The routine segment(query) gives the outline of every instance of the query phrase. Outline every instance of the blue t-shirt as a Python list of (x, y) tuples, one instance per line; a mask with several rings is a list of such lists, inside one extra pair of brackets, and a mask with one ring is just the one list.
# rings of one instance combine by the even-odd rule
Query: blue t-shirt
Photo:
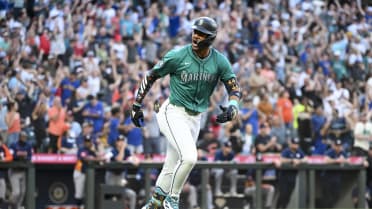
[(118, 118), (111, 118), (109, 124), (109, 128), (108, 143), (112, 146), (114, 146), (115, 142), (119, 135), (119, 132), (118, 127), (120, 123), (120, 119)]
[(65, 148), (69, 148), (69, 149), (77, 147), (76, 139), (68, 137), (63, 137), (62, 139), (61, 146)]
[[(110, 161), (114, 162), (118, 160), (116, 158), (119, 154), (119, 150), (115, 147), (113, 147), (111, 151), (111, 155), (112, 155), (110, 159)], [(123, 159), (121, 160), (127, 160), (131, 155), (131, 154), (130, 150), (126, 147), (124, 151)], [(121, 170), (115, 169), (117, 170), (110, 170), (110, 172), (112, 172), (117, 175), (119, 175), (123, 173), (126, 174), (124, 173), (128, 170), (124, 169), (126, 170)]]
[[(119, 154), (119, 150), (117, 148), (113, 148), (111, 151), (112, 156), (110, 160), (113, 161), (117, 161), (116, 158)], [(124, 155), (122, 160), (127, 160), (131, 155), (131, 153), (129, 149), (127, 148), (125, 148), (124, 153)]]
[(81, 172), (83, 172), (84, 173), (86, 169), (86, 163), (84, 159), (90, 156), (92, 157), (96, 157), (96, 153), (90, 149), (89, 149), (85, 147), (79, 149), (77, 154), (78, 162), (76, 163), (82, 163)]
[[(300, 148), (294, 151), (287, 147), (281, 153), (281, 157), (291, 159), (301, 159), (305, 157), (305, 155), (303, 151)], [(297, 170), (281, 170), (279, 173), (279, 179), (282, 180), (290, 182), (295, 182), (297, 173)]]
[(72, 97), (73, 93), (73, 91), (67, 86), (72, 86), (76, 89), (75, 90), (80, 86), (80, 80), (71, 81), (69, 78), (64, 78), (61, 83), (62, 93), (61, 97), (62, 103), (64, 106), (67, 99)]
[(318, 115), (314, 114), (312, 117), (312, 124), (314, 136), (314, 140), (315, 142), (314, 147), (313, 154), (318, 154), (323, 155), (326, 150), (327, 146), (322, 141), (322, 139), (321, 130), (326, 122), (326, 118), (323, 116)]
[[(32, 155), (32, 147), (30, 143), (26, 142), (22, 143), (23, 142), (19, 141), (12, 144), (11, 143), (10, 149), (13, 154), (13, 160), (16, 161), (31, 161)], [(27, 155), (24, 155), (25, 154)]]
[(323, 60), (319, 61), (318, 65), (319, 63), (319, 65), (322, 69), (324, 75), (327, 76), (331, 73), (330, 72), (331, 62), (327, 60)]
[(94, 133), (96, 133), (101, 132), (104, 124), (104, 112), (103, 105), (101, 102), (97, 102), (96, 105), (92, 105), (92, 103), (87, 103), (84, 108), (84, 111), (87, 111), (92, 114), (98, 114), (98, 117), (86, 117), (84, 118), (88, 121), (92, 121), (93, 123), (93, 129)]
[[(321, 176), (326, 179), (327, 182), (331, 181), (334, 182), (341, 182), (341, 173), (338, 171), (326, 170), (321, 173)], [(345, 158), (347, 158), (347, 156), (346, 152), (342, 151), (338, 153), (333, 149), (331, 148), (332, 149), (328, 149), (325, 153), (325, 155), (332, 159), (336, 159), (342, 156)]]
[[(259, 127), (259, 115), (257, 110), (255, 108), (252, 113), (248, 119), (246, 120), (242, 120), (242, 123), (241, 132), (245, 133), (245, 127), (247, 124), (251, 124), (252, 128), (252, 132), (253, 136), (257, 136)], [(240, 110), (242, 115), (247, 113), (252, 110), (249, 108), (243, 108)]]
[[(142, 145), (143, 138), (142, 131), (140, 128), (134, 127), (136, 128), (133, 128), (128, 132), (126, 136), (128, 141), (129, 146), (130, 145), (137, 146)], [(124, 122), (125, 125), (128, 125), (132, 123), (131, 118), (129, 117), (127, 117)]]
[(178, 16), (171, 16), (169, 19), (169, 36), (172, 38), (177, 36), (180, 26), (180, 16), (176, 15)]
[(233, 151), (230, 152), (225, 155), (222, 150), (217, 150), (219, 151), (216, 151), (214, 160), (217, 161), (232, 161), (234, 159), (235, 155)]
[[(76, 144), (78, 148), (83, 148), (84, 146), (84, 137), (87, 135), (82, 134), (80, 135), (76, 138)], [(96, 134), (92, 133), (93, 134), (88, 134), (91, 136), (93, 144), (96, 146), (97, 146), (97, 138), (98, 138)]]
[(281, 155), (283, 158), (294, 159), (301, 159), (305, 157), (305, 153), (300, 149), (298, 149), (294, 151), (293, 151), (288, 147), (286, 148), (282, 151)]

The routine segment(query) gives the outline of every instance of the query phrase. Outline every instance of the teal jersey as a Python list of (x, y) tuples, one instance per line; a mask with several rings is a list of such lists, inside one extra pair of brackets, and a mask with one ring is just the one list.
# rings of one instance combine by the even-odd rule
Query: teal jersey
[(209, 56), (203, 59), (199, 58), (192, 50), (191, 44), (190, 44), (183, 47), (169, 51), (163, 58), (163, 59), (156, 64), (153, 69), (156, 74), (163, 77), (169, 74), (170, 76), (170, 103), (175, 105), (182, 106), (190, 110), (198, 112), (205, 112), (209, 105), (209, 99), (215, 88), (219, 80), (226, 81), (234, 77), (235, 77), (230, 63), (225, 56), (212, 47)]

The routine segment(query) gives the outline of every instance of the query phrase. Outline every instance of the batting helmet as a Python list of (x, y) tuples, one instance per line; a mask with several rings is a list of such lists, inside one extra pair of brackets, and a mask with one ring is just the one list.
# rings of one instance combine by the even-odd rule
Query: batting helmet
[(196, 30), (207, 35), (207, 37), (205, 40), (201, 41), (198, 43), (198, 47), (201, 48), (209, 47), (212, 43), (216, 37), (217, 33), (217, 25), (216, 21), (211, 18), (207, 17), (198, 17), (194, 22), (192, 26), (192, 29)]

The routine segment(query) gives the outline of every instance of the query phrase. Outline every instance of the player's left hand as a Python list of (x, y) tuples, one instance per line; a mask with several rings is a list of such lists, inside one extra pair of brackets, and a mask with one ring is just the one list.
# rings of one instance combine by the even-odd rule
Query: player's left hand
[(216, 122), (220, 123), (224, 123), (228, 121), (230, 121), (236, 118), (237, 114), (238, 114), (238, 110), (236, 106), (232, 105), (228, 106), (229, 107), (224, 107), (220, 105), (220, 108), (223, 112), (217, 116)]

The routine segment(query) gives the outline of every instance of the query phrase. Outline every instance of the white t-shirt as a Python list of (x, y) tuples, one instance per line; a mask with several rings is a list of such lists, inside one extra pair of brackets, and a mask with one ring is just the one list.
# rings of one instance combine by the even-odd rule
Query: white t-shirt
[(97, 77), (89, 76), (88, 77), (88, 86), (89, 92), (93, 95), (97, 95), (97, 94), (100, 90), (100, 77), (96, 76)]
[(354, 136), (358, 135), (369, 136), (369, 140), (366, 140), (360, 139), (357, 137), (355, 137), (354, 143), (354, 147), (357, 147), (362, 148), (362, 149), (367, 151), (369, 148), (369, 142), (372, 138), (372, 123), (370, 122), (365, 123), (359, 122), (358, 122), (355, 127), (354, 130)]

